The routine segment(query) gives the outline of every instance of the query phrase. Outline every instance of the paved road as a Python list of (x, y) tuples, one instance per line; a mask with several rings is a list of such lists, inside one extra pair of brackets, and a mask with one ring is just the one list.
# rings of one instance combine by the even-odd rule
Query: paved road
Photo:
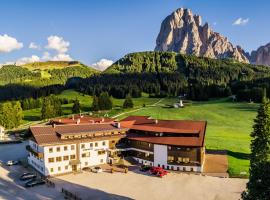
[(28, 143), (26, 140), (25, 142), (16, 144), (1, 144), (0, 147), (0, 162), (4, 162), (4, 163), (8, 161), (9, 160), (16, 160), (24, 158), (28, 157), (27, 156), (27, 152), (25, 147)]

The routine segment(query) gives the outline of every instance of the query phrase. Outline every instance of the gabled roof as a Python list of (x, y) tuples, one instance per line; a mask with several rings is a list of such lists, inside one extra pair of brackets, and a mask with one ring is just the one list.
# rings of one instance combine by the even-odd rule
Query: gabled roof
[[(129, 116), (121, 121), (121, 126), (130, 129), (128, 136), (129, 139), (134, 140), (142, 141), (159, 144), (173, 145), (188, 146), (204, 146), (204, 141), (207, 122), (205, 121), (180, 120), (157, 120), (153, 119), (148, 116)], [(150, 136), (143, 133), (143, 132), (164, 133), (170, 134), (170, 136), (163, 135), (162, 137), (158, 136)], [(137, 131), (141, 131), (142, 133), (135, 133), (135, 129)]]
[(108, 118), (103, 118), (93, 117), (85, 115), (73, 115), (72, 117), (66, 118), (57, 118), (53, 119), (48, 123), (51, 124), (56, 124), (60, 125), (69, 124), (77, 124), (79, 122), (81, 124), (85, 124), (102, 123), (110, 123), (114, 122), (114, 119)]
[(51, 125), (43, 126), (34, 126), (30, 127), (30, 130), (33, 136), (36, 143), (42, 146), (42, 145), (57, 144), (57, 143), (70, 142), (71, 140), (66, 141), (60, 138), (60, 135), (76, 135), (86, 133), (105, 132), (114, 131), (118, 131), (127, 130), (124, 128), (118, 128), (112, 124), (80, 124), (76, 125), (63, 125), (49, 126)]

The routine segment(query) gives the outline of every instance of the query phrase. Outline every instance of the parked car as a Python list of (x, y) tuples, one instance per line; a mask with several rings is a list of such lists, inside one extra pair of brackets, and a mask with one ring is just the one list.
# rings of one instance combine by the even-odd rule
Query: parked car
[(7, 161), (6, 165), (9, 166), (15, 165), (19, 164), (19, 161), (10, 160), (8, 161)]
[(42, 185), (46, 183), (45, 180), (41, 179), (33, 179), (31, 180), (26, 183), (25, 182), (25, 187), (33, 187), (38, 185)]
[(36, 175), (32, 173), (25, 173), (21, 175), (20, 180), (22, 180), (23, 181), (32, 179), (36, 178)]
[(151, 167), (150, 172), (150, 173), (159, 177), (164, 177), (162, 176), (167, 175), (168, 172), (162, 168), (160, 167)]
[(91, 171), (95, 173), (99, 173), (103, 171), (101, 167), (96, 166), (96, 167), (91, 168)]
[(147, 165), (141, 165), (140, 167), (140, 171), (145, 172), (150, 170), (151, 168), (151, 166)]

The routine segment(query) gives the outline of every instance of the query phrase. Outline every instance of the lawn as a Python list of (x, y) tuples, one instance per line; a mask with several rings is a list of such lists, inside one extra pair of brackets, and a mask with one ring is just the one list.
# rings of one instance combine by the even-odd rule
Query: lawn
[[(116, 118), (121, 119), (129, 115), (147, 115), (159, 119), (179, 119), (202, 120), (207, 120), (208, 123), (206, 135), (206, 148), (211, 149), (228, 150), (229, 160), (229, 172), (231, 176), (239, 176), (243, 172), (248, 173), (249, 163), (248, 156), (249, 152), (250, 138), (249, 134), (252, 130), (253, 120), (255, 118), (258, 105), (251, 103), (239, 103), (231, 102), (226, 99), (213, 100), (205, 102), (194, 102), (182, 109), (170, 108), (166, 107), (166, 105), (176, 102), (176, 98), (167, 98), (162, 100), (161, 102), (154, 106), (153, 105), (161, 99), (155, 98), (148, 98), (148, 94), (144, 94), (141, 98), (132, 99), (135, 105), (134, 109), (122, 109), (123, 99), (112, 99), (114, 107), (111, 111), (96, 113), (96, 115), (103, 116), (105, 115), (111, 117), (123, 113)], [(59, 97), (73, 100), (77, 98), (80, 102), (82, 107), (82, 112), (90, 112), (90, 106), (92, 103), (92, 97), (87, 95), (81, 94), (72, 90), (67, 90), (58, 95)], [(34, 109), (32, 110), (24, 111), (24, 123), (28, 123), (40, 120), (40, 109)], [(64, 114), (67, 115), (72, 114), (71, 109), (73, 104), (67, 104), (62, 106)]]
[[(56, 95), (60, 98), (64, 98), (69, 100), (73, 100), (77, 99), (80, 101), (81, 107), (81, 112), (83, 113), (87, 113), (91, 112), (90, 108), (93, 100), (92, 96), (87, 95), (77, 92), (73, 90), (66, 90), (61, 93), (62, 94)], [(124, 100), (125, 99), (118, 99), (112, 98), (113, 104), (113, 109), (110, 111), (95, 113), (98, 116), (102, 116), (106, 115), (107, 116), (112, 117), (120, 113), (127, 112), (132, 110), (134, 109), (123, 109), (122, 107)], [(148, 98), (147, 94), (143, 93), (141, 98), (133, 98), (134, 108), (135, 109), (137, 109), (143, 107), (144, 105), (148, 106), (153, 104), (160, 100), (159, 98)], [(27, 110), (22, 113), (24, 113), (24, 117), (23, 122), (24, 124), (42, 120), (41, 119), (40, 117), (41, 113), (41, 108), (36, 109), (28, 110)], [(66, 104), (62, 105), (63, 116), (64, 115), (71, 115), (72, 113), (72, 109), (73, 103), (69, 103), (71, 104)]]
[[(252, 130), (253, 120), (255, 118), (258, 105), (250, 103), (237, 103), (231, 102), (226, 99), (215, 100), (204, 102), (193, 102), (193, 104), (182, 109), (167, 108), (161, 104), (171, 103), (177, 100), (173, 99), (166, 99), (156, 107), (151, 107), (128, 114), (129, 115), (148, 115), (154, 118), (161, 119), (179, 119), (202, 120), (207, 120), (208, 123), (206, 135), (206, 148), (211, 149), (228, 150), (229, 160), (229, 172), (231, 176), (238, 176), (244, 172), (248, 173), (249, 164), (248, 155), (250, 152), (250, 137), (249, 135)], [(123, 115), (122, 118), (128, 115)]]

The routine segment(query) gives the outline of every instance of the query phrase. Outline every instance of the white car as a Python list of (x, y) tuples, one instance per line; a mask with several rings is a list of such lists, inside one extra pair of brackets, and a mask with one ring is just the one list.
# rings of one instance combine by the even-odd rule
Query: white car
[(16, 165), (20, 162), (12, 160), (11, 160), (9, 161), (7, 161), (6, 165), (9, 166)]
[(91, 168), (91, 171), (95, 173), (101, 173), (103, 171), (101, 167), (96, 166), (96, 167)]

